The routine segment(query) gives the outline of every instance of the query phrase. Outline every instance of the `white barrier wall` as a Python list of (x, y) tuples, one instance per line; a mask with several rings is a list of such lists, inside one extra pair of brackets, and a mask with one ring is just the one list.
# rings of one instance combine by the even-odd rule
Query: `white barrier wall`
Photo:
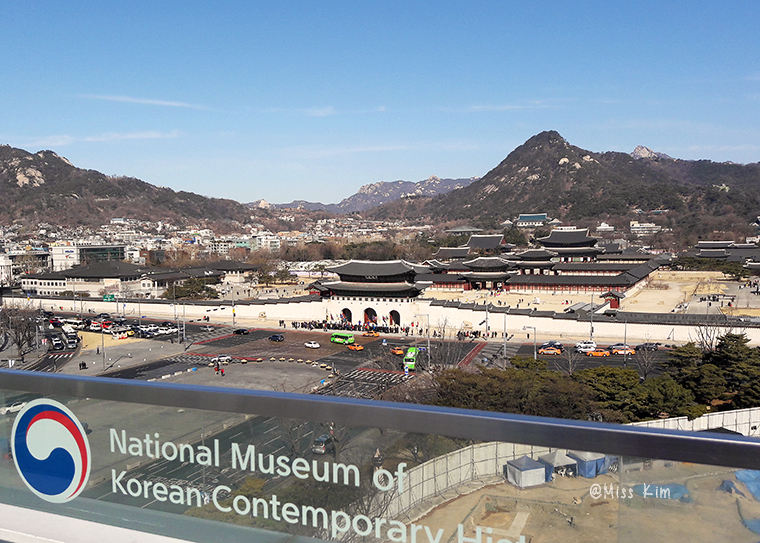
[[(402, 493), (397, 494), (388, 507), (388, 516), (396, 518), (400, 515), (408, 514), (413, 508), (430, 499), (440, 497), (463, 485), (476, 481), (487, 482), (502, 474), (504, 465), (509, 461), (527, 455), (534, 458), (550, 452), (549, 448), (532, 446), (516, 443), (490, 442), (470, 446), (431, 460), (409, 470), (405, 481), (407, 485)], [(414, 511), (415, 519), (427, 511)]]
[(700, 431), (718, 428), (725, 428), (749, 437), (756, 437), (760, 435), (760, 408), (747, 408), (747, 409), (708, 413), (691, 421), (686, 417), (678, 417), (633, 423), (632, 425), (666, 429), (693, 431)]

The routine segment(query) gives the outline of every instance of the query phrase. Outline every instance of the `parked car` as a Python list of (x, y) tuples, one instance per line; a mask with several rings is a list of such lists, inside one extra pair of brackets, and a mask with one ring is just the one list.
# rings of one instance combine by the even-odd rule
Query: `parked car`
[(235, 329), (233, 332), (233, 334), (240, 335), (247, 335), (249, 334), (249, 330), (245, 328), (238, 328), (240, 329)]
[(549, 340), (551, 341), (544, 342), (541, 346), (541, 348), (547, 348), (552, 347), (557, 349), (561, 352), (564, 352), (565, 348), (563, 344), (560, 342), (556, 340)]
[(638, 351), (657, 351), (660, 344), (658, 343), (650, 342), (646, 342), (635, 346), (635, 350)]
[(596, 349), (597, 347), (596, 342), (587, 340), (578, 342), (575, 346), (575, 351), (583, 353), (587, 353)]
[(304, 345), (306, 348), (310, 348), (315, 349), (320, 348), (320, 344), (318, 342), (314, 341), (307, 341), (309, 342), (305, 342)]
[(538, 349), (538, 354), (545, 355), (559, 355), (563, 352), (560, 349), (554, 346), (542, 346), (542, 347)]
[(315, 439), (312, 448), (312, 452), (315, 454), (324, 454), (333, 453), (335, 450), (335, 446), (332, 438), (328, 434), (323, 434)]
[(596, 357), (606, 357), (610, 356), (610, 352), (606, 349), (602, 348), (597, 348), (592, 350), (585, 353), (587, 356)]
[(284, 335), (280, 334), (275, 334), (268, 337), (269, 341), (281, 342), (284, 341)]
[(0, 414), (7, 414), (19, 412), (25, 406), (27, 402), (16, 402), (9, 406), (0, 407)]

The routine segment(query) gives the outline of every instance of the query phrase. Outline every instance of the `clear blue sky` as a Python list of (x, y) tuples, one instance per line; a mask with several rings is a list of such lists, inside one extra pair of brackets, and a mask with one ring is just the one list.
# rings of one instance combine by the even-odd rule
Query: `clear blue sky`
[(222, 1), (38, 2), (4, 1), (0, 27), (3, 73), (0, 88), (0, 142), (34, 152), (49, 148), (77, 165), (115, 175), (129, 175), (157, 185), (246, 202), (261, 198), (277, 203), (300, 199), (330, 203), (351, 195), (363, 184), (384, 181), (483, 175), (526, 139), (543, 130), (556, 129), (571, 143), (593, 151), (631, 151), (638, 143), (678, 158), (760, 162), (760, 2), (512, 2), (412, 1), (226, 2)]

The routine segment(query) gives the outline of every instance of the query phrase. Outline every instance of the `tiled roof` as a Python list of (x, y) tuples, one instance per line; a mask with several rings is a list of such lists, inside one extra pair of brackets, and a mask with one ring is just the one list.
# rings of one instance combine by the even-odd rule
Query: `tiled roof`
[(416, 272), (414, 266), (402, 260), (390, 261), (368, 261), (352, 260), (336, 267), (327, 268), (327, 271), (340, 275), (359, 276), (395, 276), (407, 274)]
[(102, 261), (88, 265), (75, 267), (61, 272), (65, 277), (78, 278), (91, 278), (95, 279), (104, 278), (115, 278), (139, 276), (144, 273), (145, 268), (129, 263), (118, 261)]
[(433, 254), (433, 258), (446, 260), (449, 259), (458, 259), (465, 258), (468, 256), (470, 248), (467, 246), (462, 247), (443, 247), (439, 248), (437, 252)]
[(597, 238), (589, 237), (587, 228), (583, 229), (567, 230), (556, 229), (551, 231), (550, 235), (546, 237), (537, 240), (546, 247), (568, 246), (593, 245), (598, 241)]
[(467, 243), (467, 246), (472, 249), (487, 249), (508, 248), (515, 247), (506, 243), (502, 234), (496, 234), (494, 235), (472, 235)]
[(508, 269), (510, 266), (510, 262), (499, 257), (481, 257), (471, 260), (462, 262), (463, 265), (472, 270), (497, 270), (502, 271)]

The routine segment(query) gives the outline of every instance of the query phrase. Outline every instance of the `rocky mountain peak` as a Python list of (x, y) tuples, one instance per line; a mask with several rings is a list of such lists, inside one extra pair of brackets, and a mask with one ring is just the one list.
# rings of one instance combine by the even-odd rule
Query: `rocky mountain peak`
[(653, 151), (649, 148), (644, 146), (638, 145), (630, 155), (635, 159), (669, 159), (672, 158), (663, 153)]

